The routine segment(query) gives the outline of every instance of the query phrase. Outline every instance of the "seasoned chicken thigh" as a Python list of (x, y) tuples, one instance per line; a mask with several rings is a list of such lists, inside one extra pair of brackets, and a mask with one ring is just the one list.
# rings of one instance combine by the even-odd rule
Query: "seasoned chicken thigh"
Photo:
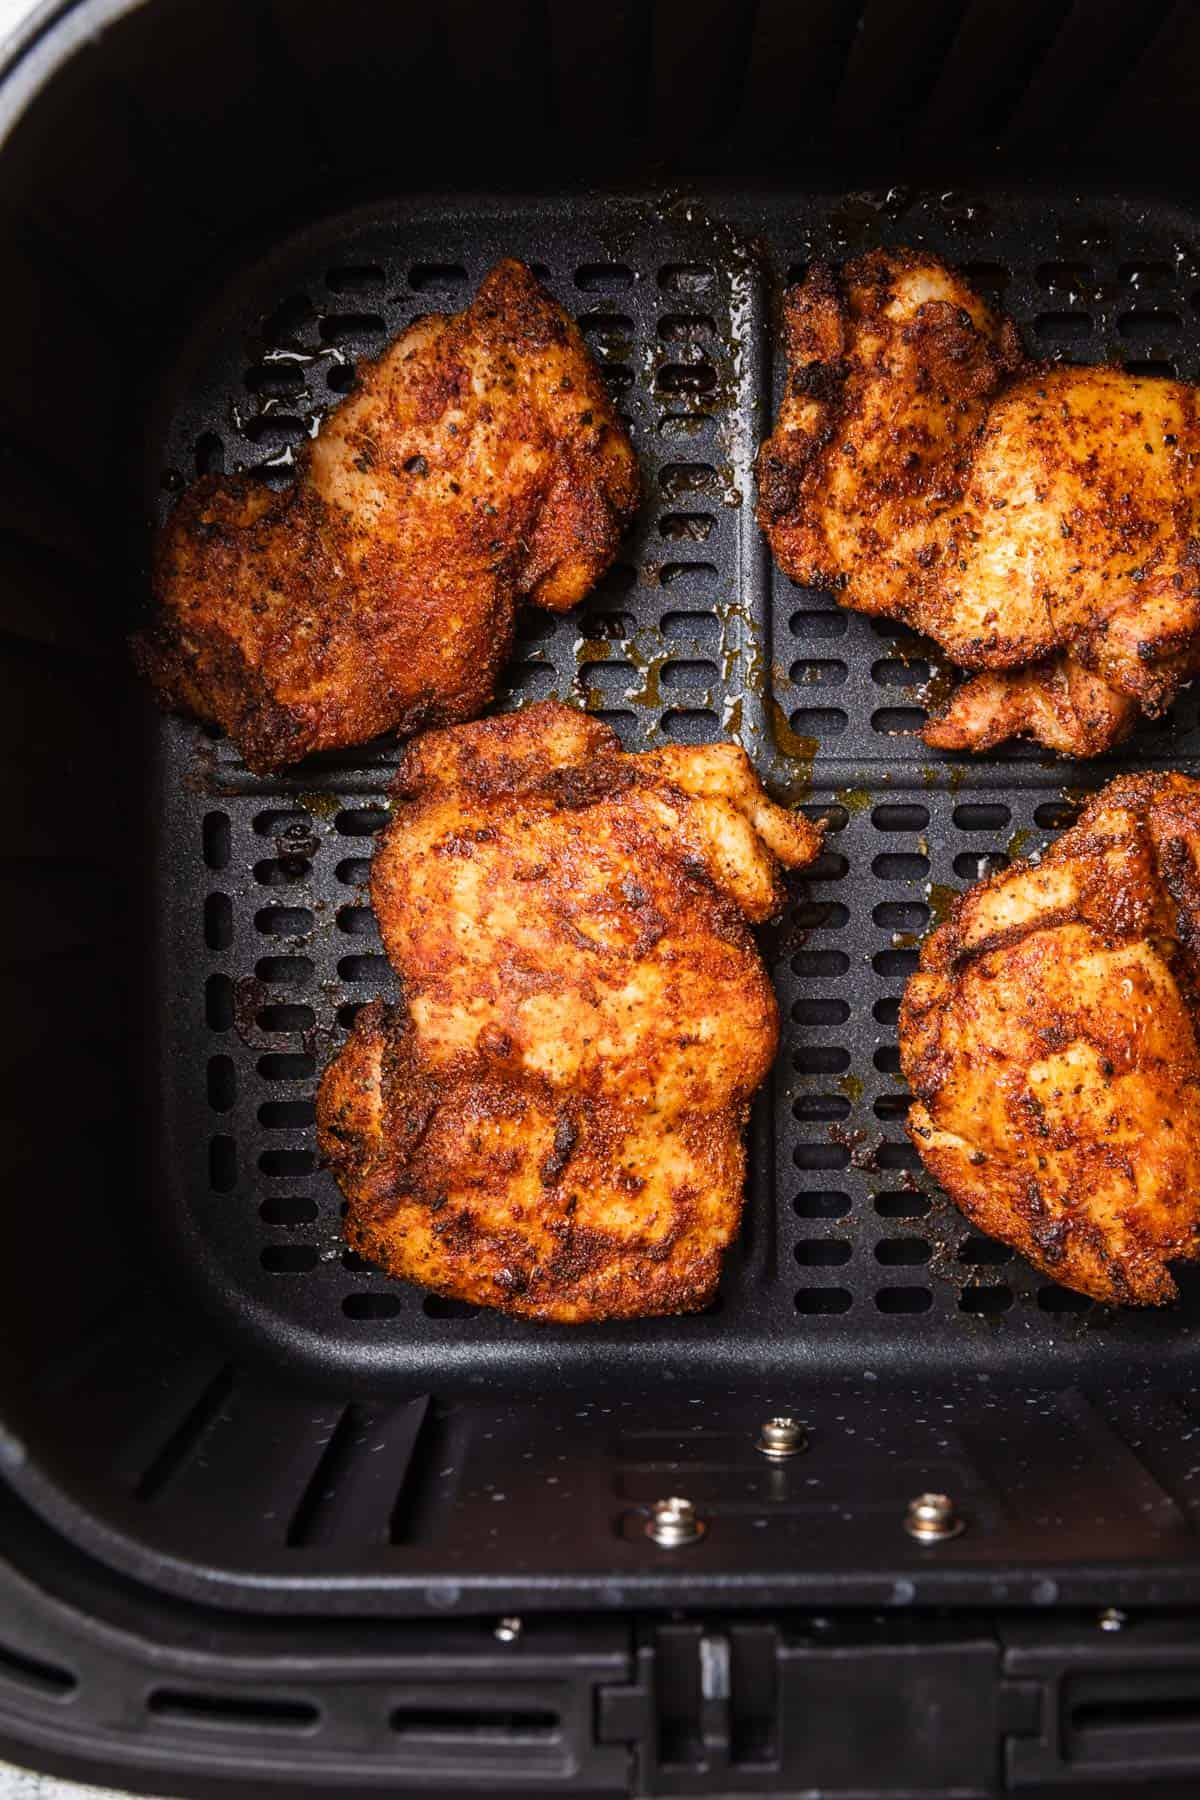
[(900, 1008), (901, 1065), (915, 1096), (908, 1132), (926, 1165), (975, 1226), (1012, 1246), (1058, 1282), (1104, 1301), (1151, 1305), (1176, 1296), (1168, 1262), (1200, 1254), (1200, 1057), (1196, 1032), (1200, 945), (1200, 782), (1172, 773), (1119, 778), (1097, 796), (1037, 866), (1020, 862), (968, 891), (927, 941)]
[(935, 639), (953, 661), (980, 674), (960, 688), (923, 734), (935, 746), (982, 749), (1023, 731), (1060, 752), (1092, 756), (1117, 741), (1142, 713), (1159, 714), (1200, 665), (1200, 425), (1195, 388), (1105, 367), (1038, 366), (1025, 360), (1012, 322), (998, 319), (959, 276), (923, 253), (879, 251), (849, 265), (840, 278), (820, 264), (786, 298), (788, 384), (774, 432), (759, 451), (759, 516), (782, 570), (802, 584), (835, 587), (846, 606), (902, 620)]
[(357, 744), (389, 729), (408, 734), (428, 724), (467, 719), (486, 707), (511, 646), (516, 605), (523, 595), (551, 611), (577, 604), (607, 567), (639, 497), (639, 480), (632, 448), (576, 326), (520, 263), (505, 260), (490, 272), (464, 313), (419, 319), (360, 374), (359, 385), (301, 451), (295, 484), (277, 493), (250, 477), (204, 477), (181, 498), (160, 539), (154, 568), (161, 620), (135, 641), (135, 657), (167, 703), (225, 727), (256, 771), (276, 769), (316, 750)]
[(345, 1234), (362, 1255), (441, 1293), (533, 1318), (578, 1321), (701, 1309), (713, 1297), (723, 1252), (738, 1230), (745, 1163), (742, 1135), (751, 1096), (769, 1069), (777, 1042), (776, 1000), (746, 922), (766, 920), (783, 902), (780, 867), (799, 868), (819, 852), (820, 832), (767, 800), (742, 750), (726, 745), (623, 754), (610, 728), (554, 701), (503, 717), (423, 736), (407, 752), (396, 783), (396, 813), (376, 852), (371, 892), (386, 950), (401, 979), (404, 1007), (368, 1006), (321, 1083), (319, 1140), (350, 1203)]

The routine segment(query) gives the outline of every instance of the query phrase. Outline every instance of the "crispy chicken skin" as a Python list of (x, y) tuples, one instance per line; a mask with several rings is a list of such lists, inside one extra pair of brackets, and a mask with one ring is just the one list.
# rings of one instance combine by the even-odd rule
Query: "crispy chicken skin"
[(787, 389), (774, 432), (760, 450), (758, 515), (782, 571), (804, 585), (836, 587), (847, 607), (900, 619), (935, 639), (954, 661), (979, 675), (964, 684), (924, 732), (930, 745), (981, 750), (1023, 731), (1056, 750), (1087, 757), (1108, 748), (1129, 730), (1141, 711), (1158, 715), (1200, 665), (1200, 429), (1195, 388), (1106, 368), (1028, 363), (1011, 321), (998, 319), (960, 277), (924, 253), (877, 251), (848, 266), (841, 277), (817, 264), (786, 299)]
[(464, 312), (420, 318), (360, 374), (359, 384), (298, 457), (297, 480), (276, 493), (251, 477), (206, 476), (182, 496), (157, 545), (153, 585), (163, 613), (134, 643), (135, 658), (165, 703), (224, 726), (255, 771), (275, 770), (313, 751), (357, 744), (389, 729), (402, 733), (475, 716), (487, 705), (511, 646), (516, 605), (523, 595), (551, 611), (576, 605), (608, 566), (640, 494), (634, 453), (576, 325), (518, 261), (500, 262)]
[(783, 902), (780, 865), (799, 869), (819, 852), (820, 831), (769, 801), (742, 750), (726, 745), (625, 754), (608, 726), (553, 701), (504, 717), (424, 735), (406, 751), (395, 789), (395, 815), (375, 854), (371, 892), (386, 950), (401, 979), (405, 1006), (368, 1005), (322, 1082), (318, 1104), (319, 1141), (349, 1201), (345, 1235), (361, 1255), (440, 1293), (529, 1318), (575, 1322), (696, 1310), (710, 1301), (741, 1214), (748, 1104), (774, 1057), (778, 1030), (775, 996), (746, 922), (767, 920)]
[(901, 1062), (915, 1096), (907, 1131), (926, 1165), (974, 1225), (1015, 1248), (1057, 1282), (1106, 1302), (1154, 1305), (1176, 1297), (1168, 1261), (1200, 1254), (1200, 1056), (1196, 1034), (1197, 980), (1200, 975), (1200, 782), (1173, 773), (1119, 778), (1100, 793), (1037, 866), (1020, 862), (966, 892), (926, 943), (899, 1012)]

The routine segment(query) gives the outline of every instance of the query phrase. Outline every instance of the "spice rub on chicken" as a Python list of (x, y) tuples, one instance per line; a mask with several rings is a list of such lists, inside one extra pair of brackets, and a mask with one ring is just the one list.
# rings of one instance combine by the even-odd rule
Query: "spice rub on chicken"
[(226, 728), (253, 770), (270, 772), (314, 752), (476, 716), (488, 705), (512, 642), (516, 605), (524, 597), (549, 610), (565, 610), (582, 599), (610, 563), (640, 494), (635, 454), (577, 327), (521, 263), (498, 263), (463, 313), (419, 318), (359, 374), (359, 383), (299, 454), (296, 481), (279, 493), (250, 476), (205, 476), (184, 493), (160, 536), (153, 569), (159, 620), (134, 640), (135, 658), (165, 703)]
[(1195, 387), (1114, 369), (1027, 361), (1012, 322), (996, 316), (962, 278), (924, 252), (884, 249), (850, 263), (841, 274), (817, 264), (786, 298), (788, 380), (775, 429), (760, 450), (758, 516), (781, 570), (801, 584), (835, 588), (844, 606), (904, 621), (935, 640), (952, 660), (973, 673), (924, 731), (930, 745), (981, 750), (1024, 732), (1057, 751), (1088, 757), (1111, 747), (1143, 714), (1158, 715), (1200, 665), (1200, 424)]
[(401, 980), (403, 1006), (368, 1005), (323, 1080), (318, 1104), (319, 1141), (350, 1204), (344, 1231), (353, 1247), (389, 1271), (449, 1296), (535, 1319), (574, 1322), (695, 1310), (713, 1299), (723, 1253), (739, 1229), (745, 1167), (743, 1136), (751, 1097), (770, 1067), (779, 1035), (775, 997), (747, 923), (767, 920), (783, 903), (780, 868), (800, 868), (819, 852), (819, 830), (768, 800), (742, 750), (728, 744), (625, 754), (608, 726), (554, 701), (499, 718), (424, 735), (407, 750), (395, 787), (395, 815), (376, 850), (371, 893), (386, 950)]
[(907, 1130), (927, 1167), (976, 1228), (1011, 1245), (1053, 1280), (1105, 1302), (1154, 1305), (1176, 1297), (1169, 1261), (1200, 1255), (1200, 1054), (1196, 1033), (1200, 948), (1200, 782), (1172, 773), (1125, 776), (1104, 789), (1037, 865), (1018, 863), (969, 890), (926, 942), (902, 1001), (899, 1028), (902, 1069), (915, 1095)]

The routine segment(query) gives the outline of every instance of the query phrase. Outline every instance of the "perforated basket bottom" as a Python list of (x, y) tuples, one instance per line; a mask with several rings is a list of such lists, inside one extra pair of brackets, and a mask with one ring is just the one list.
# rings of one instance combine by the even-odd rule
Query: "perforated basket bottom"
[(916, 737), (930, 652), (903, 630), (856, 616), (778, 576), (752, 518), (751, 459), (774, 409), (773, 314), (781, 283), (817, 256), (841, 260), (880, 241), (925, 245), (959, 263), (1020, 322), (1031, 349), (1200, 377), (1200, 273), (1192, 219), (1106, 200), (889, 196), (430, 204), (337, 219), (283, 248), (222, 297), (181, 356), (149, 443), (147, 481), (161, 509), (196, 472), (257, 466), (286, 481), (293, 449), (352, 384), (354, 364), (421, 311), (458, 308), (500, 254), (525, 257), (581, 323), (629, 423), (645, 474), (647, 502), (615, 568), (577, 614), (526, 617), (503, 704), (574, 695), (614, 724), (628, 748), (739, 736), (775, 788), (831, 822), (827, 850), (780, 926), (763, 934), (785, 1020), (775, 1078), (756, 1115), (745, 1227), (714, 1308), (702, 1317), (570, 1330), (524, 1326), (389, 1282), (340, 1245), (340, 1194), (315, 1155), (312, 1102), (319, 1073), (365, 1000), (396, 991), (369, 909), (366, 884), (374, 834), (386, 820), (392, 747), (323, 759), (271, 782), (249, 776), (230, 745), (180, 720), (159, 727), (158, 955), (163, 1189), (158, 1202), (173, 1254), (222, 1314), (287, 1359), (349, 1380), (538, 1384), (681, 1363), (694, 1375), (1000, 1370), (1040, 1377), (1167, 1363), (1190, 1366), (1194, 1306), (1112, 1318), (1037, 1277), (1002, 1246), (979, 1238), (929, 1185), (905, 1139), (895, 1037), (898, 999), (920, 936), (954, 890), (1047, 840), (1075, 815), (1077, 791), (1131, 766), (1188, 762), (1200, 742), (1192, 697), (1104, 765), (1072, 766), (1025, 746), (975, 761), (931, 752)]

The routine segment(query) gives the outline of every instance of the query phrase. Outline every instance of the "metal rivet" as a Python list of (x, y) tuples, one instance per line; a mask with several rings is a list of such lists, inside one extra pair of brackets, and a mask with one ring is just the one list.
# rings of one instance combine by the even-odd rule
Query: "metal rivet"
[(905, 1531), (919, 1542), (928, 1544), (942, 1542), (957, 1536), (964, 1530), (964, 1522), (957, 1514), (953, 1502), (948, 1495), (936, 1493), (922, 1493), (909, 1502), (904, 1522)]
[(1105, 1632), (1120, 1632), (1128, 1622), (1128, 1615), (1121, 1609), (1109, 1606), (1101, 1611), (1098, 1618), (1098, 1624), (1100, 1629)]
[(789, 1416), (775, 1416), (763, 1422), (757, 1444), (758, 1450), (765, 1456), (773, 1460), (784, 1460), (802, 1452), (807, 1448), (808, 1442), (806, 1433), (800, 1422)]
[(514, 1615), (508, 1615), (500, 1618), (494, 1626), (493, 1635), (496, 1640), (504, 1644), (512, 1644), (518, 1642), (523, 1634), (523, 1621), (521, 1617)]
[(706, 1532), (708, 1525), (698, 1517), (693, 1502), (683, 1497), (675, 1496), (657, 1501), (645, 1526), (646, 1534), (661, 1547), (678, 1547), (698, 1541)]

